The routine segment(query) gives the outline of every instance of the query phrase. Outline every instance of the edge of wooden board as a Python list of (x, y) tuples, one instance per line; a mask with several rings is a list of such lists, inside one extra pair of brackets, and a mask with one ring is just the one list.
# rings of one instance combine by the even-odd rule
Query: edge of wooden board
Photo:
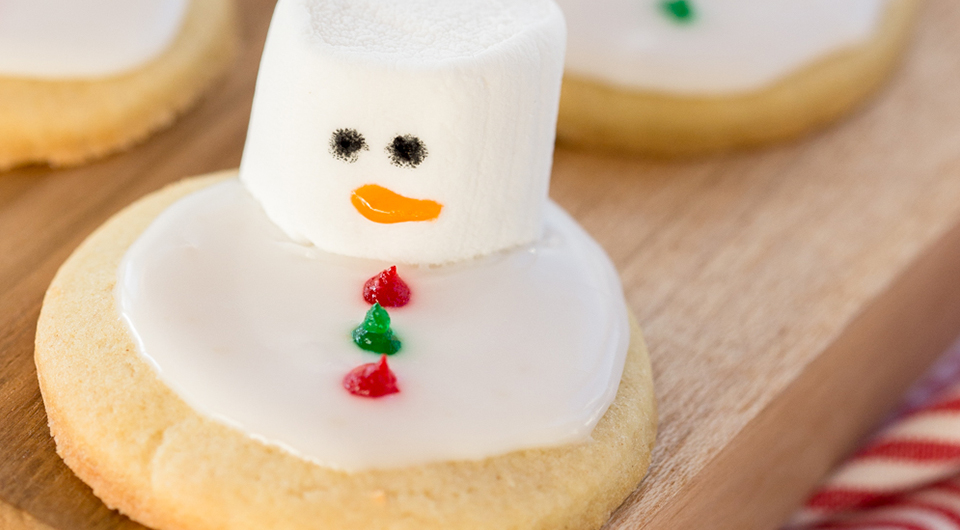
[[(827, 349), (806, 367), (800, 375), (701, 470), (691, 486), (683, 488), (667, 505), (647, 509), (640, 504), (644, 491), (643, 484), (621, 507), (605, 528), (610, 530), (643, 529), (775, 529), (797, 508), (820, 480), (851, 451), (901, 401), (904, 392), (954, 340), (960, 327), (960, 225), (956, 225), (916, 259), (894, 282), (862, 310)], [(857, 374), (870, 372), (872, 377), (856, 380)], [(829, 416), (817, 413), (823, 410), (833, 410)]]

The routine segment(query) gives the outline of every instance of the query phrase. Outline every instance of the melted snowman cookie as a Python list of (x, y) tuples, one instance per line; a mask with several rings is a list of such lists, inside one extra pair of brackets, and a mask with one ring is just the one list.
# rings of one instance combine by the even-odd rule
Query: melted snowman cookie
[[(239, 179), (187, 181), (137, 203), (94, 235), (61, 270), (49, 292), (38, 329), (37, 364), (52, 430), (64, 460), (110, 504), (157, 529), (276, 528), (463, 530), (598, 528), (638, 483), (649, 464), (656, 422), (650, 368), (640, 331), (632, 322), (616, 272), (597, 242), (547, 198), (565, 37), (562, 15), (552, 0), (350, 0), (280, 0), (267, 39)], [(75, 397), (94, 388), (90, 400)]]

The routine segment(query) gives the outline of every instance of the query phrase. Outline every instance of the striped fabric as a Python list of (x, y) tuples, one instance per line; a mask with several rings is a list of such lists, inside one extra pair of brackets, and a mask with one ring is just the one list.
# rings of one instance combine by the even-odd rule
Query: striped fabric
[(955, 346), (935, 367), (929, 376), (908, 395), (905, 407), (862, 448), (837, 469), (786, 526), (786, 530), (960, 530), (960, 346)]

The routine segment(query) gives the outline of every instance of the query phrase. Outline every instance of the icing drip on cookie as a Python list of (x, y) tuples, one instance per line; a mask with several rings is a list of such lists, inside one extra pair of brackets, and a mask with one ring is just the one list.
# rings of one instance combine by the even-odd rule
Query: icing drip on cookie
[(158, 56), (167, 49), (180, 30), (190, 0), (2, 0), (0, 4), (0, 77), (20, 77), (46, 79), (76, 79), (95, 78), (121, 74), (133, 70)]
[(378, 362), (364, 364), (350, 371), (343, 380), (343, 387), (351, 394), (358, 397), (379, 398), (398, 393), (397, 379), (390, 369), (387, 360), (387, 355), (383, 354)]
[(801, 68), (831, 54), (861, 44), (871, 37), (881, 20), (889, 0), (558, 0), (568, 22), (567, 73), (632, 89), (691, 95), (719, 95), (760, 90), (773, 84)]
[(411, 295), (411, 291), (409, 287), (398, 274), (396, 266), (391, 266), (390, 268), (367, 280), (364, 285), (363, 290), (363, 294), (364, 300), (371, 304), (378, 303), (382, 306), (387, 307), (402, 307), (410, 302)]
[(381, 307), (378, 302), (367, 313), (363, 323), (354, 330), (353, 337), (354, 343), (363, 350), (386, 355), (393, 355), (400, 351), (402, 345), (399, 339), (395, 337), (390, 325), (391, 320), (386, 310)]
[[(402, 334), (403, 350), (389, 359), (389, 368), (399, 376), (399, 393), (375, 400), (360, 399), (346, 391), (344, 377), (363, 364), (377, 363), (379, 355), (359, 349), (350, 338), (359, 318), (371, 308), (361, 295), (362, 286), (391, 263), (335, 255), (297, 244), (271, 222), (241, 184), (234, 179), (188, 196), (162, 213), (127, 252), (119, 271), (117, 303), (142, 355), (154, 366), (163, 382), (198, 412), (323, 465), (344, 470), (397, 467), (458, 459), (480, 459), (519, 450), (588, 441), (594, 427), (616, 395), (629, 341), (629, 323), (618, 275), (601, 248), (564, 212), (549, 202), (543, 236), (536, 243), (468, 262), (438, 267), (404, 267), (403, 277), (416, 291), (407, 305), (391, 310), (389, 327)], [(382, 331), (386, 320), (374, 317), (374, 331)]]

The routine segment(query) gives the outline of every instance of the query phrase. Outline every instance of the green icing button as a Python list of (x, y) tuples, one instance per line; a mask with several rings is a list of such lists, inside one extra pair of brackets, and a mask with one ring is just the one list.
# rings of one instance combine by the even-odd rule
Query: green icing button
[(692, 22), (696, 15), (690, 2), (686, 0), (663, 0), (661, 3), (661, 7), (666, 14), (676, 21), (682, 23), (687, 23)]
[(353, 342), (362, 349), (380, 354), (393, 355), (401, 349), (401, 343), (394, 335), (390, 327), (391, 322), (388, 312), (376, 302), (373, 307), (368, 311), (362, 324), (353, 331)]

